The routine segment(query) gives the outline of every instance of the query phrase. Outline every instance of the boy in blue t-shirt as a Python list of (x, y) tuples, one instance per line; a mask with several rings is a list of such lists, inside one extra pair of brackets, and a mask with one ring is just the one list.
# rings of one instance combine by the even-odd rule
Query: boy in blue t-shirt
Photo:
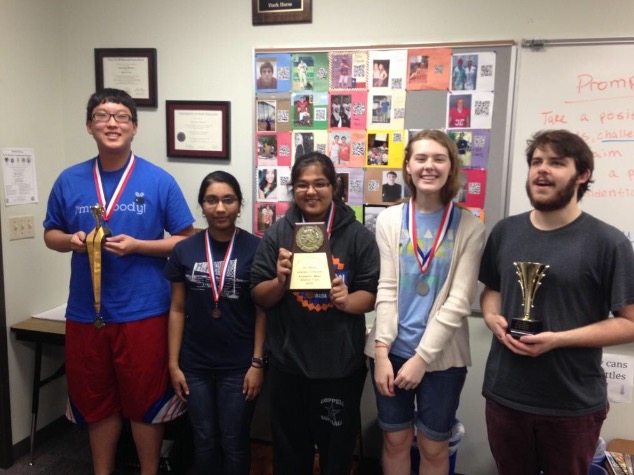
[[(182, 413), (171, 388), (167, 364), (167, 317), (169, 310), (169, 284), (161, 276), (166, 259), (176, 242), (193, 233), (193, 217), (178, 185), (167, 172), (132, 153), (131, 144), (138, 126), (135, 102), (125, 91), (104, 88), (92, 95), (88, 101), (86, 127), (97, 143), (98, 156), (65, 169), (57, 179), (50, 194), (44, 226), (44, 239), (48, 248), (61, 252), (72, 252), (70, 290), (66, 314), (66, 368), (69, 396), (67, 416), (72, 421), (88, 425), (95, 475), (114, 473), (116, 448), (124, 417), (129, 418), (143, 473), (157, 473), (163, 434), (162, 422), (171, 420)], [(91, 231), (96, 225), (95, 205), (100, 206), (109, 237), (95, 240)], [(172, 236), (164, 238), (165, 230)]]

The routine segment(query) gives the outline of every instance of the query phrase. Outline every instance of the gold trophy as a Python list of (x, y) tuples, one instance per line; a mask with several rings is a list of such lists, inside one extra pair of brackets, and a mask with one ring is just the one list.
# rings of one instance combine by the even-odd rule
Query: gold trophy
[(102, 247), (105, 241), (105, 238), (111, 235), (111, 231), (106, 226), (102, 226), (102, 219), (103, 209), (100, 205), (90, 206), (91, 211), (96, 222), (96, 226), (94, 230), (89, 233), (86, 239), (87, 249), (92, 277), (96, 317), (93, 323), (98, 330), (106, 324), (100, 314), (101, 306), (101, 282), (102, 260)]
[(531, 311), (536, 293), (540, 286), (542, 280), (549, 265), (533, 262), (514, 262), (516, 273), (522, 291), (523, 299), (523, 312), (524, 314), (522, 318), (513, 318), (508, 332), (516, 339), (526, 335), (533, 335), (541, 332), (543, 328), (543, 321), (531, 318)]

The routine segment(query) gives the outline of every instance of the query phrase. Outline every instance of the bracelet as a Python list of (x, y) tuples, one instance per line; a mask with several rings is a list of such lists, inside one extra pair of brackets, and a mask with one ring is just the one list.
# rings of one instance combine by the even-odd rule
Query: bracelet
[(267, 365), (267, 358), (265, 357), (252, 357), (251, 364), (252, 367), (257, 368), (265, 368)]

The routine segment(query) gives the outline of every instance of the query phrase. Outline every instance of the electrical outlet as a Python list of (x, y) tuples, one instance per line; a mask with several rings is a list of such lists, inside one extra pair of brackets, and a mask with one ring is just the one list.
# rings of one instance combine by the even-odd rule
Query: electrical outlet
[(17, 240), (21, 239), (34, 238), (34, 216), (19, 216), (10, 218), (9, 219), (9, 240)]

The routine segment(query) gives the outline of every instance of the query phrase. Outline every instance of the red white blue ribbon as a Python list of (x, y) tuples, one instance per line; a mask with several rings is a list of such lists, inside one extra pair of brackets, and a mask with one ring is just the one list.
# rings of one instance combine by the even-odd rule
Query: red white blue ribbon
[(121, 178), (109, 203), (106, 206), (106, 200), (98, 164), (98, 158), (95, 159), (93, 172), (99, 204), (104, 210), (102, 217), (107, 222), (110, 218), (116, 205), (122, 194), (134, 168), (135, 162), (135, 156), (131, 152), (131, 156)]
[(213, 255), (209, 233), (209, 229), (205, 230), (206, 256), (213, 298), (217, 307), (224, 285), (227, 271), (238, 230), (237, 226), (234, 230), (232, 237), (226, 251), (223, 263), (222, 264), (218, 284), (216, 281), (213, 263), (214, 262)]
[(452, 221), (453, 209), (454, 205), (451, 200), (445, 207), (433, 246), (426, 254), (418, 244), (416, 221), (416, 212), (413, 197), (407, 204), (407, 227), (409, 232), (410, 240), (414, 249), (414, 253), (419, 264), (422, 273), (425, 274), (429, 268), (436, 252), (440, 246)]

